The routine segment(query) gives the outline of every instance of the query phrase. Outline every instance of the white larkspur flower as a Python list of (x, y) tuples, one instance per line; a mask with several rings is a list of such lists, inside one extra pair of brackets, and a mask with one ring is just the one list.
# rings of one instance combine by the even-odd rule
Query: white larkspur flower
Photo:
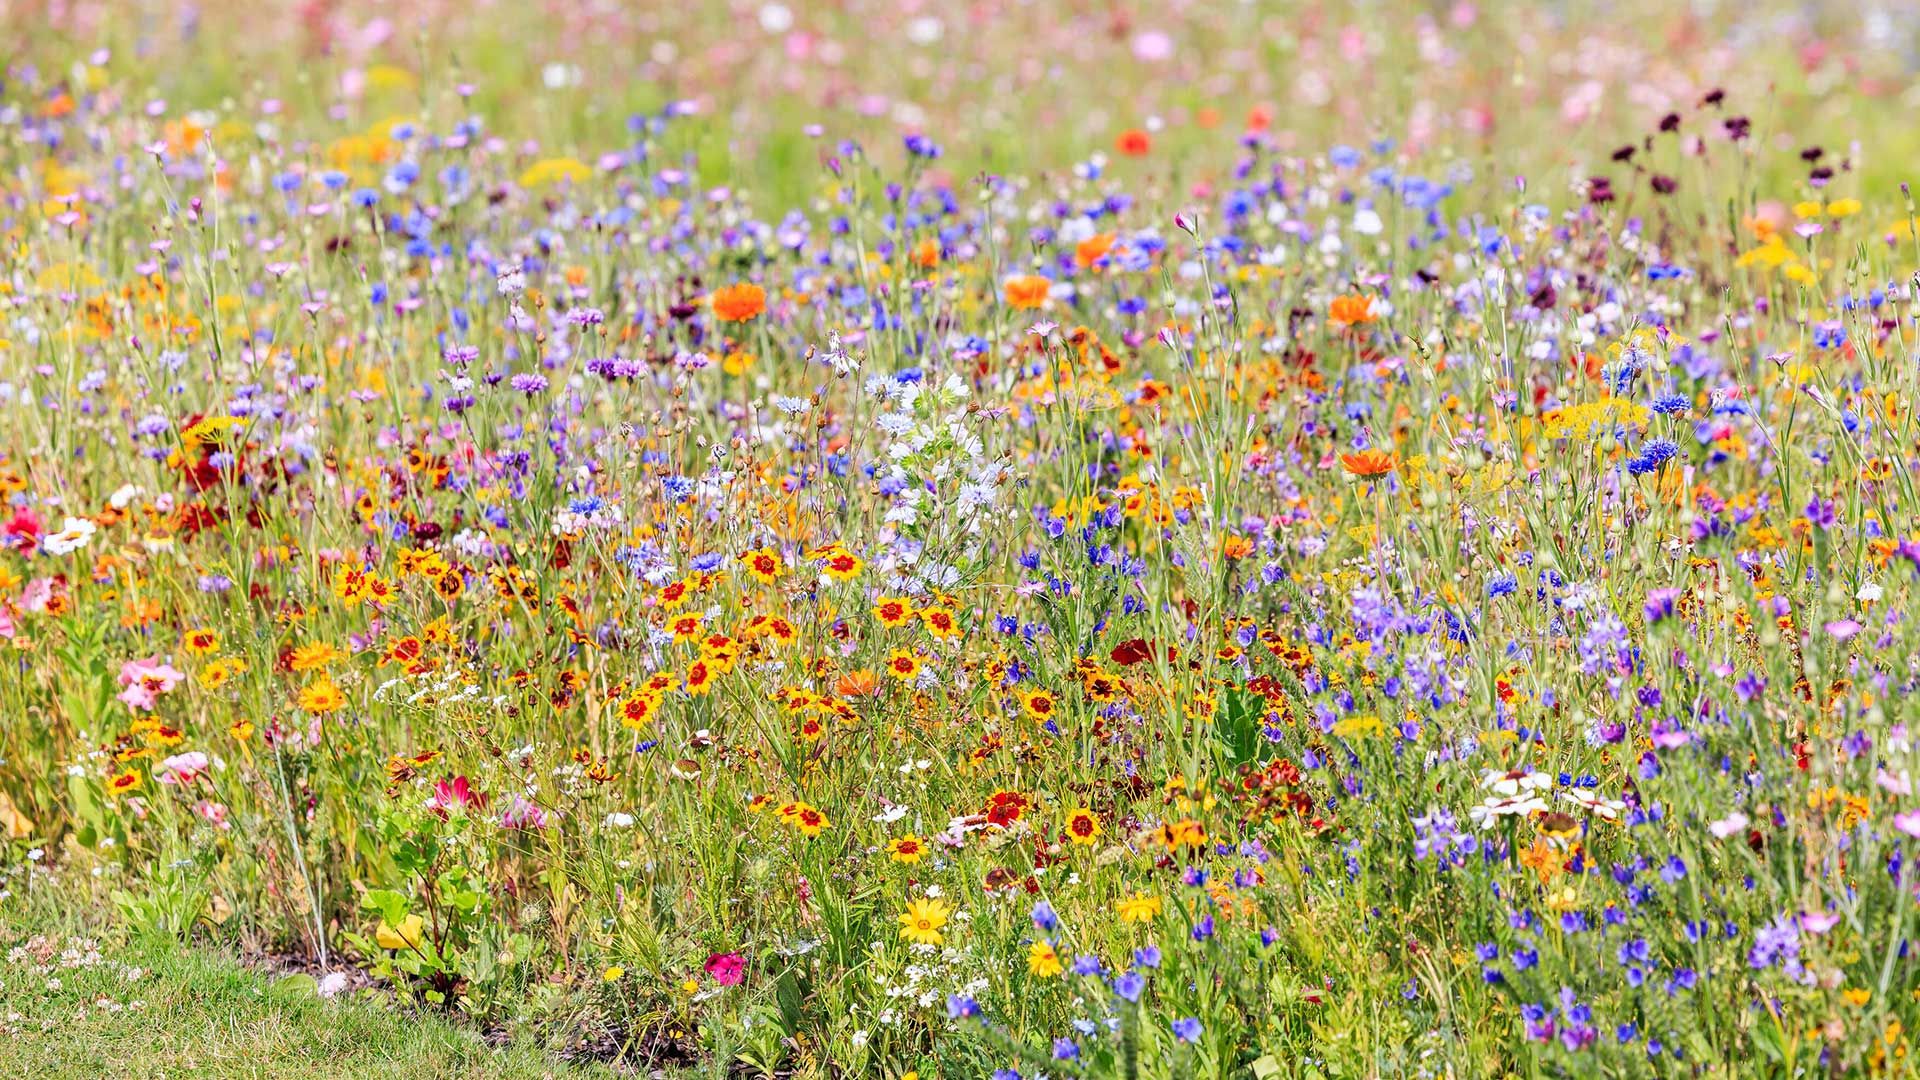
[(1490, 771), (1484, 775), (1480, 784), (1481, 788), (1493, 792), (1498, 796), (1512, 797), (1530, 792), (1547, 790), (1553, 786), (1553, 778), (1543, 771), (1511, 770), (1506, 772)]
[(1492, 796), (1469, 810), (1469, 818), (1482, 830), (1491, 829), (1502, 817), (1522, 817), (1548, 810), (1548, 802), (1536, 795), (1529, 794), (1516, 796)]

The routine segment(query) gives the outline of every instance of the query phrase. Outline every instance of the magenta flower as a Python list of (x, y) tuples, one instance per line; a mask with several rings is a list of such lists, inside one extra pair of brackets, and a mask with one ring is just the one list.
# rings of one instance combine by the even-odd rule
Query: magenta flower
[(427, 808), (444, 819), (453, 811), (465, 812), (470, 809), (484, 808), (487, 802), (487, 795), (472, 790), (469, 781), (463, 774), (440, 782), (436, 785), (434, 794), (426, 803)]
[(715, 982), (724, 987), (736, 986), (743, 981), (746, 963), (744, 957), (737, 953), (714, 953), (707, 958), (704, 965), (704, 970)]

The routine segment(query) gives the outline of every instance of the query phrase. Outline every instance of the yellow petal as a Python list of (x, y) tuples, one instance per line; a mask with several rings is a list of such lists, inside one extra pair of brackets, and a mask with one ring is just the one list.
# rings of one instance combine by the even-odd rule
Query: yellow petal
[(0, 833), (9, 839), (22, 840), (33, 835), (34, 825), (31, 819), (19, 810), (9, 795), (0, 791)]
[(412, 914), (407, 916), (397, 930), (383, 920), (376, 933), (376, 942), (380, 947), (393, 950), (419, 946), (424, 933), (424, 920), (419, 914)]

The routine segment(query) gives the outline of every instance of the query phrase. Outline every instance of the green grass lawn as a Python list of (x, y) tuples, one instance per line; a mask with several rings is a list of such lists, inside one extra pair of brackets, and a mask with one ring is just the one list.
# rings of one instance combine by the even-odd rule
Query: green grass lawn
[(0, 1037), (7, 1075), (21, 1077), (584, 1077), (613, 1075), (605, 1067), (570, 1064), (526, 1042), (495, 1049), (476, 1031), (444, 1019), (403, 1011), (371, 989), (322, 1000), (308, 976), (279, 976), (245, 967), (205, 949), (186, 945), (128, 943), (89, 949), (89, 937), (46, 933), (37, 947), (30, 932), (0, 927), (8, 954), (0, 967)]

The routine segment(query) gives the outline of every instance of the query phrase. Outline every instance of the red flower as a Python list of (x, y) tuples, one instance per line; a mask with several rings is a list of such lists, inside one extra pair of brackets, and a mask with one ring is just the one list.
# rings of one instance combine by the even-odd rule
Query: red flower
[[(1135, 638), (1122, 643), (1111, 651), (1110, 656), (1115, 663), (1125, 667), (1153, 659), (1156, 653), (1156, 645), (1142, 638)], [(1172, 663), (1178, 658), (1178, 649), (1168, 645), (1165, 649), (1167, 663)]]
[(44, 534), (44, 527), (40, 519), (30, 508), (19, 508), (5, 526), (4, 530), (7, 546), (16, 546), (31, 552)]
[(1002, 789), (995, 791), (990, 797), (984, 813), (988, 823), (1003, 827), (1008, 826), (1019, 819), (1031, 801), (1021, 793)]

